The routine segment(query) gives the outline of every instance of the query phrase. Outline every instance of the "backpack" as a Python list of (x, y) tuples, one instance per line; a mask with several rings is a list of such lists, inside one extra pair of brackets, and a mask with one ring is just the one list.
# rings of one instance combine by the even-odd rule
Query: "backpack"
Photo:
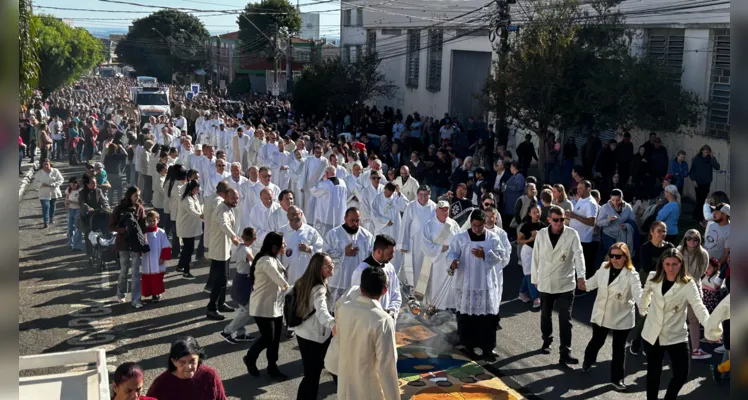
[(141, 253), (149, 253), (150, 248), (142, 231), (133, 213), (128, 212), (123, 214), (120, 220), (120, 226), (124, 226), (125, 230), (125, 241), (129, 251)]
[(297, 315), (296, 310), (297, 310), (296, 305), (296, 287), (293, 287), (286, 295), (284, 301), (284, 314), (286, 321), (288, 327), (296, 327), (300, 325), (305, 321), (311, 317), (316, 311), (316, 309), (312, 309), (312, 310), (306, 317), (302, 318)]

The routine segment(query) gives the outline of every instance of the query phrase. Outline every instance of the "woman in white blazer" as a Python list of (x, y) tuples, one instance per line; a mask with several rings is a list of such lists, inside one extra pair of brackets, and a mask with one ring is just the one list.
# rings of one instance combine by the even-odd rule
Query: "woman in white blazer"
[(56, 203), (57, 199), (62, 197), (62, 193), (60, 189), (64, 179), (60, 171), (52, 167), (51, 161), (45, 158), (40, 161), (41, 169), (35, 175), (34, 179), (36, 183), (39, 198), (41, 203), (43, 218), (43, 227), (47, 228), (49, 223), (55, 224), (54, 217), (56, 209)]
[(662, 255), (654, 271), (649, 274), (644, 287), (639, 308), (640, 313), (648, 314), (642, 331), (642, 338), (652, 346), (647, 352), (647, 380), (646, 387), (648, 400), (657, 400), (664, 355), (667, 351), (670, 360), (673, 377), (668, 385), (665, 400), (676, 399), (678, 393), (687, 380), (689, 369), (690, 357), (688, 345), (688, 333), (686, 325), (687, 306), (691, 306), (700, 323), (704, 326), (709, 314), (701, 299), (695, 282), (689, 274), (682, 253), (676, 249), (668, 249)]
[(267, 349), (266, 354), (268, 362), (267, 372), (270, 377), (276, 379), (283, 380), (288, 377), (280, 371), (277, 365), (279, 345), (283, 328), (283, 312), (284, 296), (289, 286), (284, 277), (285, 269), (279, 259), (286, 246), (282, 235), (277, 232), (270, 232), (266, 236), (260, 250), (250, 266), (250, 280), (253, 284), (253, 290), (250, 296), (249, 307), (249, 314), (254, 318), (261, 336), (254, 342), (243, 359), (250, 375), (259, 377), (259, 372), (255, 364), (262, 350)]
[(178, 204), (179, 210), (177, 215), (176, 228), (176, 234), (183, 242), (178, 265), (177, 272), (183, 272), (183, 277), (187, 279), (194, 279), (194, 277), (190, 272), (190, 262), (195, 246), (195, 240), (200, 238), (202, 232), (203, 206), (199, 198), (200, 186), (198, 180), (191, 180), (185, 185), (183, 193)]
[(313, 255), (305, 272), (297, 281), (295, 285), (297, 307), (296, 315), (304, 320), (295, 330), (304, 369), (304, 376), (300, 384), (297, 394), (297, 400), (317, 398), (320, 377), (324, 364), (324, 360), (332, 337), (335, 333), (335, 320), (330, 312), (332, 305), (332, 296), (327, 287), (327, 279), (334, 274), (334, 266), (332, 260), (326, 253), (319, 252)]
[(182, 165), (177, 164), (173, 166), (172, 173), (166, 184), (165, 190), (167, 197), (164, 202), (169, 204), (169, 229), (166, 230), (167, 234), (171, 234), (172, 246), (172, 258), (177, 258), (181, 251), (179, 238), (176, 232), (176, 224), (179, 206), (179, 201), (183, 192), (184, 185), (186, 185), (187, 179), (187, 172)]
[(582, 368), (585, 373), (595, 364), (599, 350), (604, 344), (609, 332), (613, 335), (611, 373), (611, 383), (618, 391), (626, 391), (625, 378), (625, 350), (626, 340), (630, 331), (635, 325), (635, 304), (640, 300), (642, 291), (639, 275), (633, 265), (628, 247), (624, 242), (617, 242), (612, 245), (607, 253), (608, 258), (586, 283), (586, 291), (598, 290), (592, 312), (591, 320), (593, 331), (592, 337), (586, 348)]

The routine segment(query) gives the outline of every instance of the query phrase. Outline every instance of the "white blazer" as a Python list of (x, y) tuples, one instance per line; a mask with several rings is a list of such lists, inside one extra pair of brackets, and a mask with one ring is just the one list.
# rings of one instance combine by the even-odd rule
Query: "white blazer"
[(686, 321), (687, 317), (687, 305), (691, 306), (700, 323), (705, 324), (709, 314), (703, 303), (694, 279), (686, 284), (676, 281), (663, 297), (662, 292), (662, 281), (657, 283), (651, 281), (656, 272), (650, 272), (643, 290), (640, 307), (640, 313), (647, 316), (641, 335), (648, 343), (653, 344), (659, 339), (659, 345), (664, 346), (685, 342), (689, 339)]
[[(313, 287), (309, 302), (310, 310), (314, 309), (315, 313), (295, 328), (296, 335), (302, 338), (320, 343), (324, 343), (331, 335), (333, 326), (335, 326), (335, 319), (330, 313), (332, 305), (330, 303), (333, 297), (324, 285), (319, 284)], [(303, 318), (307, 316), (300, 316)]]
[(591, 322), (605, 328), (616, 330), (632, 329), (635, 325), (635, 305), (641, 298), (642, 290), (639, 273), (624, 267), (612, 283), (608, 284), (612, 267), (605, 268), (605, 261), (592, 278), (585, 282), (587, 291), (598, 290), (592, 311)]
[(197, 196), (188, 195), (187, 197), (179, 200), (179, 211), (177, 216), (176, 227), (177, 236), (181, 238), (194, 238), (202, 236), (202, 221), (200, 217), (203, 212), (203, 206)]
[(232, 246), (231, 238), (235, 236), (236, 222), (234, 209), (229, 207), (223, 201), (214, 210), (210, 226), (210, 231), (209, 260), (225, 261), (230, 259), (230, 254)]
[(549, 226), (540, 230), (536, 236), (533, 250), (531, 268), (531, 283), (536, 284), (539, 291), (545, 293), (563, 293), (572, 291), (577, 287), (576, 278), (585, 278), (585, 265), (583, 252), (580, 239), (577, 231), (569, 227), (565, 227), (555, 247), (551, 243), (549, 236)]

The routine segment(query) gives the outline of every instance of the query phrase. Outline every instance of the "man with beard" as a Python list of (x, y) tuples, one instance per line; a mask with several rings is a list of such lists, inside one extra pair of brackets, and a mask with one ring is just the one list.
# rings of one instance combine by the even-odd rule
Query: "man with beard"
[(371, 254), (353, 271), (351, 278), (351, 286), (358, 287), (361, 283), (361, 276), (364, 269), (370, 267), (383, 268), (388, 277), (388, 288), (386, 292), (379, 300), (382, 307), (391, 316), (396, 323), (402, 302), (400, 290), (400, 283), (397, 272), (394, 267), (390, 262), (393, 258), (395, 251), (396, 242), (390, 235), (382, 234), (376, 236)]
[(252, 246), (252, 250), (256, 253), (259, 252), (266, 235), (273, 230), (270, 229), (270, 217), (276, 210), (280, 208), (279, 204), (273, 201), (273, 196), (271, 190), (265, 187), (259, 194), (260, 202), (251, 208), (249, 215), (249, 226), (255, 228), (257, 239)]
[(344, 182), (336, 176), (336, 168), (332, 166), (328, 166), (325, 170), (325, 174), (321, 180), (315, 186), (310, 189), (310, 194), (316, 198), (316, 208), (315, 213), (314, 226), (321, 234), (325, 234), (334, 227), (339, 225), (343, 222), (347, 196), (347, 188)]
[(430, 188), (425, 185), (419, 187), (416, 196), (416, 201), (411, 201), (406, 208), (403, 215), (399, 235), (400, 250), (403, 254), (405, 267), (410, 264), (413, 276), (407, 275), (410, 271), (406, 268), (404, 272), (408, 282), (411, 287), (416, 287), (420, 273), (424, 258), (423, 244), (421, 238), (423, 227), (433, 216), (436, 205), (430, 198)]
[(400, 166), (400, 176), (393, 180), (393, 182), (395, 185), (400, 187), (400, 191), (405, 197), (411, 201), (416, 199), (419, 188), (419, 182), (414, 178), (410, 174), (410, 170), (408, 166)]
[(467, 185), (464, 183), (459, 183), (456, 188), (456, 196), (453, 196), (451, 191), (437, 199), (441, 200), (451, 201), (450, 210), (450, 218), (454, 219), (463, 229), (467, 229), (468, 220), (471, 213), (475, 208), (472, 202), (467, 199)]
[(211, 261), (209, 281), (213, 282), (210, 298), (207, 308), (207, 318), (214, 320), (222, 320), (226, 318), (221, 312), (230, 312), (235, 310), (225, 303), (226, 291), (229, 273), (229, 262), (232, 245), (239, 245), (240, 239), (235, 233), (236, 220), (234, 210), (238, 203), (239, 193), (234, 189), (228, 189), (224, 202), (216, 207), (212, 218), (212, 222), (209, 247), (211, 249), (209, 257)]
[(481, 210), (474, 210), (470, 216), (470, 227), (468, 231), (457, 234), (450, 242), (447, 257), (447, 261), (454, 276), (455, 307), (457, 312), (457, 319), (459, 342), (472, 352), (476, 348), (481, 348), (483, 359), (494, 362), (497, 355), (494, 350), (496, 343), (496, 335), (495, 328), (498, 323), (498, 315), (500, 302), (499, 293), (499, 284), (494, 266), (508, 263), (509, 253), (503, 250), (500, 237), (485, 228), (486, 214)]
[(422, 232), (423, 258), (422, 264), (418, 267), (419, 273), (416, 279), (415, 293), (424, 294), (424, 303), (435, 310), (445, 310), (449, 308), (454, 308), (454, 293), (448, 274), (447, 250), (453, 237), (460, 232), (460, 227), (453, 219), (449, 218), (449, 210), (450, 206), (447, 201), (442, 200), (436, 204), (435, 217), (430, 219), (426, 222)]
[(282, 264), (286, 267), (287, 281), (289, 285), (293, 285), (305, 272), (313, 254), (321, 251), (324, 244), (322, 236), (315, 229), (304, 222), (302, 210), (295, 206), (289, 206), (287, 213), (287, 223), (280, 231), (283, 235), (286, 245), (286, 250), (281, 259)]
[(346, 209), (344, 224), (330, 230), (324, 237), (324, 246), (323, 251), (329, 254), (335, 266), (336, 273), (328, 279), (328, 285), (332, 298), (330, 304), (334, 304), (351, 286), (351, 277), (353, 272), (371, 250), (374, 243), (374, 237), (369, 231), (360, 226), (361, 213), (355, 208)]

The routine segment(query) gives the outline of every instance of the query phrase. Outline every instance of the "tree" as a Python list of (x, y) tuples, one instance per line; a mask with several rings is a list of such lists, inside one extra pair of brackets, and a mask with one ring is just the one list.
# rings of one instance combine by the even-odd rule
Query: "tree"
[(261, 2), (247, 4), (243, 13), (239, 15), (237, 21), (239, 28), (239, 38), (242, 43), (242, 52), (246, 54), (259, 53), (270, 59), (276, 58), (275, 44), (268, 38), (273, 40), (280, 35), (292, 35), (298, 33), (301, 28), (301, 19), (299, 11), (287, 0), (262, 0)]
[(99, 64), (104, 61), (101, 41), (94, 37), (84, 28), (73, 28), (57, 18), (50, 15), (32, 16), (32, 27), (36, 32), (39, 43), (39, 74), (38, 85), (45, 97), (56, 89), (70, 83)]
[(39, 74), (39, 70), (38, 47), (33, 23), (31, 21), (33, 14), (28, 0), (19, 0), (19, 28), (18, 32), (19, 48), (19, 91), (21, 103), (25, 103), (30, 97), (34, 90), (37, 86)]
[(229, 85), (227, 89), (229, 95), (235, 95), (239, 96), (247, 94), (251, 92), (252, 85), (250, 80), (246, 77), (239, 77), (232, 81)]
[(209, 40), (209, 34), (201, 21), (193, 15), (173, 9), (166, 9), (157, 11), (146, 17), (133, 21), (132, 27), (124, 39), (119, 42), (115, 50), (119, 60), (132, 66), (139, 75), (153, 76), (164, 82), (172, 82), (173, 73), (192, 74), (194, 70), (205, 67), (206, 55), (205, 43)]
[(337, 58), (325, 61), (320, 64), (307, 67), (302, 73), (300, 78), (294, 82), (293, 91), (293, 101), (298, 110), (307, 115), (321, 115), (327, 112), (335, 113), (341, 110), (346, 109), (357, 103), (362, 104), (367, 101), (383, 97), (388, 98), (394, 96), (398, 87), (388, 81), (378, 68), (381, 61), (375, 53), (366, 55), (355, 62), (344, 64)]
[(702, 114), (702, 105), (694, 93), (684, 91), (662, 66), (654, 64), (649, 59), (632, 56), (629, 50), (633, 33), (626, 29), (624, 16), (613, 8), (620, 4), (622, 0), (589, 0), (583, 8), (578, 0), (562, 0), (550, 3), (538, 0), (530, 0), (534, 14), (524, 25), (506, 60), (504, 69), (489, 77), (484, 93), (490, 108), (504, 107), (507, 117), (519, 126), (536, 133), (539, 139), (539, 167), (544, 169), (545, 153), (545, 140), (549, 132), (573, 130), (588, 132), (611, 129), (624, 130), (633, 128), (679, 130), (683, 126), (694, 126)]

